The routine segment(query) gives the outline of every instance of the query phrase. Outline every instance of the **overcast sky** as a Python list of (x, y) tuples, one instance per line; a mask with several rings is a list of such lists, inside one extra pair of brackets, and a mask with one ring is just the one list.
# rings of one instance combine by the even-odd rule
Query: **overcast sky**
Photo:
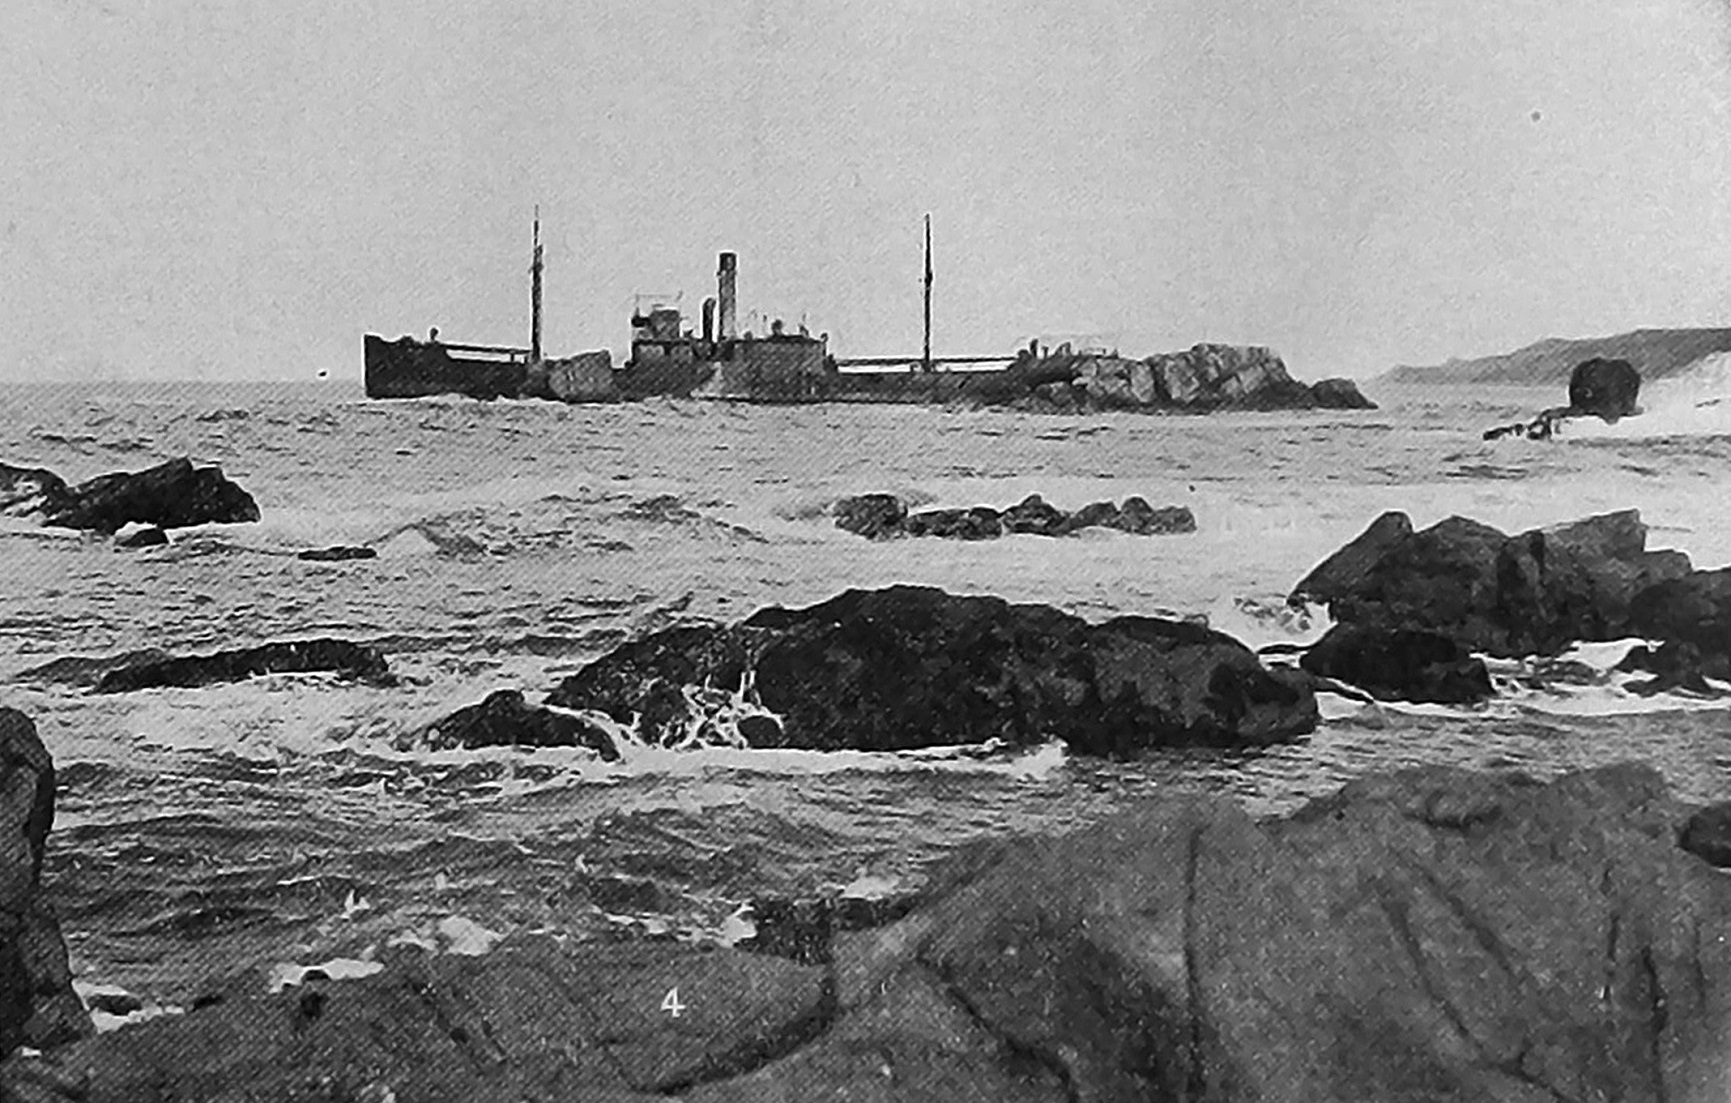
[(447, 340), (527, 343), (530, 209), (540, 203), (547, 247), (546, 348), (554, 354), (625, 345), (633, 292), (683, 290), (691, 314), (712, 290), (717, 250), (738, 251), (742, 326), (753, 311), (806, 320), (843, 356), (918, 352), (922, 214), (931, 212), (936, 243), (935, 344), (937, 353), (1002, 353), (1038, 334), (1097, 334), (1138, 355), (1209, 340), (1272, 345), (1305, 380), (1505, 350), (1541, 337), (1731, 322), (1731, 50), (1723, 8), (1706, 0), (1077, 0), (1022, 2), (716, 0), (694, 5), (603, 0), (8, 0), (0, 46), (0, 377), (359, 377), (362, 334), (440, 331)]

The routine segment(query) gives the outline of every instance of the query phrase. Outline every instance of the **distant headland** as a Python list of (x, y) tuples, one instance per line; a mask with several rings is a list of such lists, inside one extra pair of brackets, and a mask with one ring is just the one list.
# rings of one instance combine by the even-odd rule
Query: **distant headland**
[(1454, 383), (1548, 386), (1566, 385), (1575, 366), (1590, 359), (1625, 360), (1637, 365), (1643, 379), (1652, 382), (1676, 373), (1709, 355), (1731, 351), (1731, 328), (1680, 328), (1676, 329), (1642, 329), (1610, 336), (1571, 339), (1549, 338), (1506, 353), (1470, 359), (1452, 359), (1443, 364), (1428, 366), (1398, 366), (1378, 377), (1376, 382), (1397, 384)]

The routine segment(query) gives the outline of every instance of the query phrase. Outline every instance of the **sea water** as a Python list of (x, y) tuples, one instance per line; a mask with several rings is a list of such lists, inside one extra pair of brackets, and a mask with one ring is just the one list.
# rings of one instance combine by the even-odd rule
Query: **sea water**
[[(180, 530), (167, 548), (121, 551), (103, 538), (0, 519), (0, 701), (33, 716), (59, 767), (59, 804), (43, 877), (84, 985), (119, 985), (167, 1005), (216, 976), (326, 962), (359, 972), (392, 942), (477, 953), (512, 931), (730, 941), (750, 932), (750, 900), (914, 891), (934, 858), (978, 838), (1073, 829), (1152, 794), (1184, 790), (1225, 794), (1259, 815), (1278, 813), (1368, 770), (1431, 762), (1524, 770), (1536, 776), (1633, 757), (1654, 763), (1689, 800), (1731, 799), (1731, 716), (1718, 700), (1634, 696), (1605, 671), (1627, 645), (1583, 649), (1574, 676), (1549, 680), (1520, 663), (1495, 664), (1500, 697), (1477, 709), (1366, 705), (1325, 694), (1323, 726), (1301, 742), (1257, 752), (1169, 751), (1127, 764), (1072, 757), (1056, 745), (985, 756), (953, 749), (894, 755), (730, 749), (637, 750), (614, 764), (577, 750), (426, 751), (415, 736), (430, 721), (503, 687), (538, 696), (619, 641), (680, 622), (738, 619), (767, 604), (811, 604), (844, 589), (907, 582), (1049, 604), (1095, 620), (1125, 613), (1201, 617), (1253, 646), (1315, 639), (1327, 617), (1285, 608), (1284, 596), (1305, 572), (1387, 509), (1405, 509), (1419, 527), (1458, 513), (1513, 531), (1635, 506), (1650, 526), (1649, 546), (1684, 549), (1701, 568), (1731, 564), (1731, 411), (1727, 373), (1712, 365), (1646, 393), (1647, 413), (1611, 427), (1572, 423), (1554, 441), (1481, 440), (1481, 432), (1559, 402), (1549, 390), (1369, 387), (1381, 410), (1176, 415), (1054, 415), (859, 406), (753, 407), (672, 400), (598, 407), (462, 399), (367, 402), (354, 384), (21, 387), (0, 408), (0, 461), (49, 467), (72, 481), (183, 455), (219, 465), (259, 501), (261, 522)], [(379, 646), (400, 681), (388, 689), (317, 675), (274, 675), (239, 684), (106, 695), (17, 676), (53, 659), (151, 648), (186, 654), (322, 634)], [(1070, 537), (870, 542), (836, 529), (826, 511), (839, 495), (892, 490), (919, 504), (1009, 506), (1032, 492), (1065, 509), (1133, 495), (1194, 510), (1196, 533), (1148, 538), (1095, 529)], [(332, 564), (297, 560), (298, 550), (366, 543), (379, 558)]]

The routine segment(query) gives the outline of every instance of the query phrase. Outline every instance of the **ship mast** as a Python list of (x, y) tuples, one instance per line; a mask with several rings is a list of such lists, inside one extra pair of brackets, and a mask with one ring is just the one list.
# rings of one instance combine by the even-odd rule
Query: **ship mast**
[(542, 360), (542, 290), (543, 250), (539, 233), (538, 204), (535, 208), (534, 221), (532, 262), (530, 271), (532, 278), (532, 303), (530, 359), (533, 364)]
[(931, 350), (931, 298), (933, 279), (931, 252), (931, 235), (930, 216), (928, 212), (925, 217), (925, 256), (924, 279), (924, 337), (922, 363), (922, 371), (929, 374), (933, 369)]

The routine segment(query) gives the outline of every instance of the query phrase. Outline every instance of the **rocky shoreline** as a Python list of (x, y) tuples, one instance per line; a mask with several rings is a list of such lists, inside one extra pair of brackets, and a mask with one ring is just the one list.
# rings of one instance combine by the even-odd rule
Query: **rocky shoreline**
[[(186, 994), (185, 1010), (94, 1036), (71, 991), (58, 931), (32, 901), (38, 849), (0, 855), (5, 882), (30, 891), (7, 898), (0, 1041), (16, 1052), (0, 1066), (0, 1089), (20, 1103), (281, 1100), (417, 1103), (450, 1100), (745, 1101), (838, 1098), (914, 1100), (1380, 1100), (1601, 1098), (1706, 1103), (1731, 1089), (1731, 880), (1691, 850), (1722, 860), (1728, 808), (1690, 809), (1673, 801), (1655, 770), (1623, 764), (1550, 781), (1432, 766), (1364, 777), (1284, 818), (1257, 823), (1226, 798), (1156, 795), (1098, 824), (1054, 838), (1005, 840), (942, 862), (919, 898), (863, 930), (757, 944), (758, 951), (651, 941), (574, 945), (522, 934), (476, 956), (400, 946), (353, 965), (346, 980), (314, 968), (274, 979), (251, 973)], [(0, 709), (7, 775), (5, 820), (45, 840), (51, 815), (41, 812), (45, 758), (27, 718)]]

